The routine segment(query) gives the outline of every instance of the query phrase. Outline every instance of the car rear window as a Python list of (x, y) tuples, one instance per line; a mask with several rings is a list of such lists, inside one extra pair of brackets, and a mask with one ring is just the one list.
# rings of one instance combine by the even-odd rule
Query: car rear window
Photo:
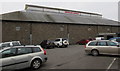
[(107, 42), (107, 45), (110, 46), (117, 46), (117, 43), (111, 42)]
[(88, 44), (90, 45), (88, 46), (96, 46), (97, 42), (92, 42)]
[(33, 52), (40, 52), (42, 50), (38, 47), (33, 47), (32, 50), (33, 48)]

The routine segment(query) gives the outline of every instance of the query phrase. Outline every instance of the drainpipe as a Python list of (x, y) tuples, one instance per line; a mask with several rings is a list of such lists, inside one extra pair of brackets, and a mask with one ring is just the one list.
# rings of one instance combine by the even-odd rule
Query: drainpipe
[(29, 35), (30, 38), (29, 43), (32, 44), (32, 24), (30, 22), (30, 37)]

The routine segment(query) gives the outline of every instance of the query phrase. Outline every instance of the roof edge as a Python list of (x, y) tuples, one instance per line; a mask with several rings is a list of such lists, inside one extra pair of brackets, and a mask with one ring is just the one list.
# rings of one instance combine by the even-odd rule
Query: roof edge
[(28, 7), (32, 7), (41, 8), (52, 9), (56, 10), (69, 11), (81, 13), (84, 13), (89, 14), (102, 16), (102, 14), (93, 13), (80, 11), (71, 10), (65, 9), (56, 8), (50, 7), (41, 6), (35, 5), (31, 5), (27, 4), (25, 5), (25, 9), (26, 11)]

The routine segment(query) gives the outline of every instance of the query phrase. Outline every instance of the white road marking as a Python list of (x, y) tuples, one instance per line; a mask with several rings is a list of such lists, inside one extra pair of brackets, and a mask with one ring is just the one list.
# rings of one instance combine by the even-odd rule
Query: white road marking
[(113, 60), (108, 67), (106, 71), (108, 71), (111, 67), (117, 58), (114, 58)]

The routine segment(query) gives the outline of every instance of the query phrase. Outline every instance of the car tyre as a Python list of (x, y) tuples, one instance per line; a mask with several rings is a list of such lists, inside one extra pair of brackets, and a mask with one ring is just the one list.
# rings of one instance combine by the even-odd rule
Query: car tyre
[(42, 63), (40, 59), (36, 59), (32, 61), (31, 65), (31, 69), (35, 70), (40, 68), (41, 64)]
[(64, 45), (65, 48), (69, 47), (67, 46), (69, 45)]
[(91, 54), (94, 56), (98, 56), (99, 54), (100, 53), (96, 50), (92, 50)]

